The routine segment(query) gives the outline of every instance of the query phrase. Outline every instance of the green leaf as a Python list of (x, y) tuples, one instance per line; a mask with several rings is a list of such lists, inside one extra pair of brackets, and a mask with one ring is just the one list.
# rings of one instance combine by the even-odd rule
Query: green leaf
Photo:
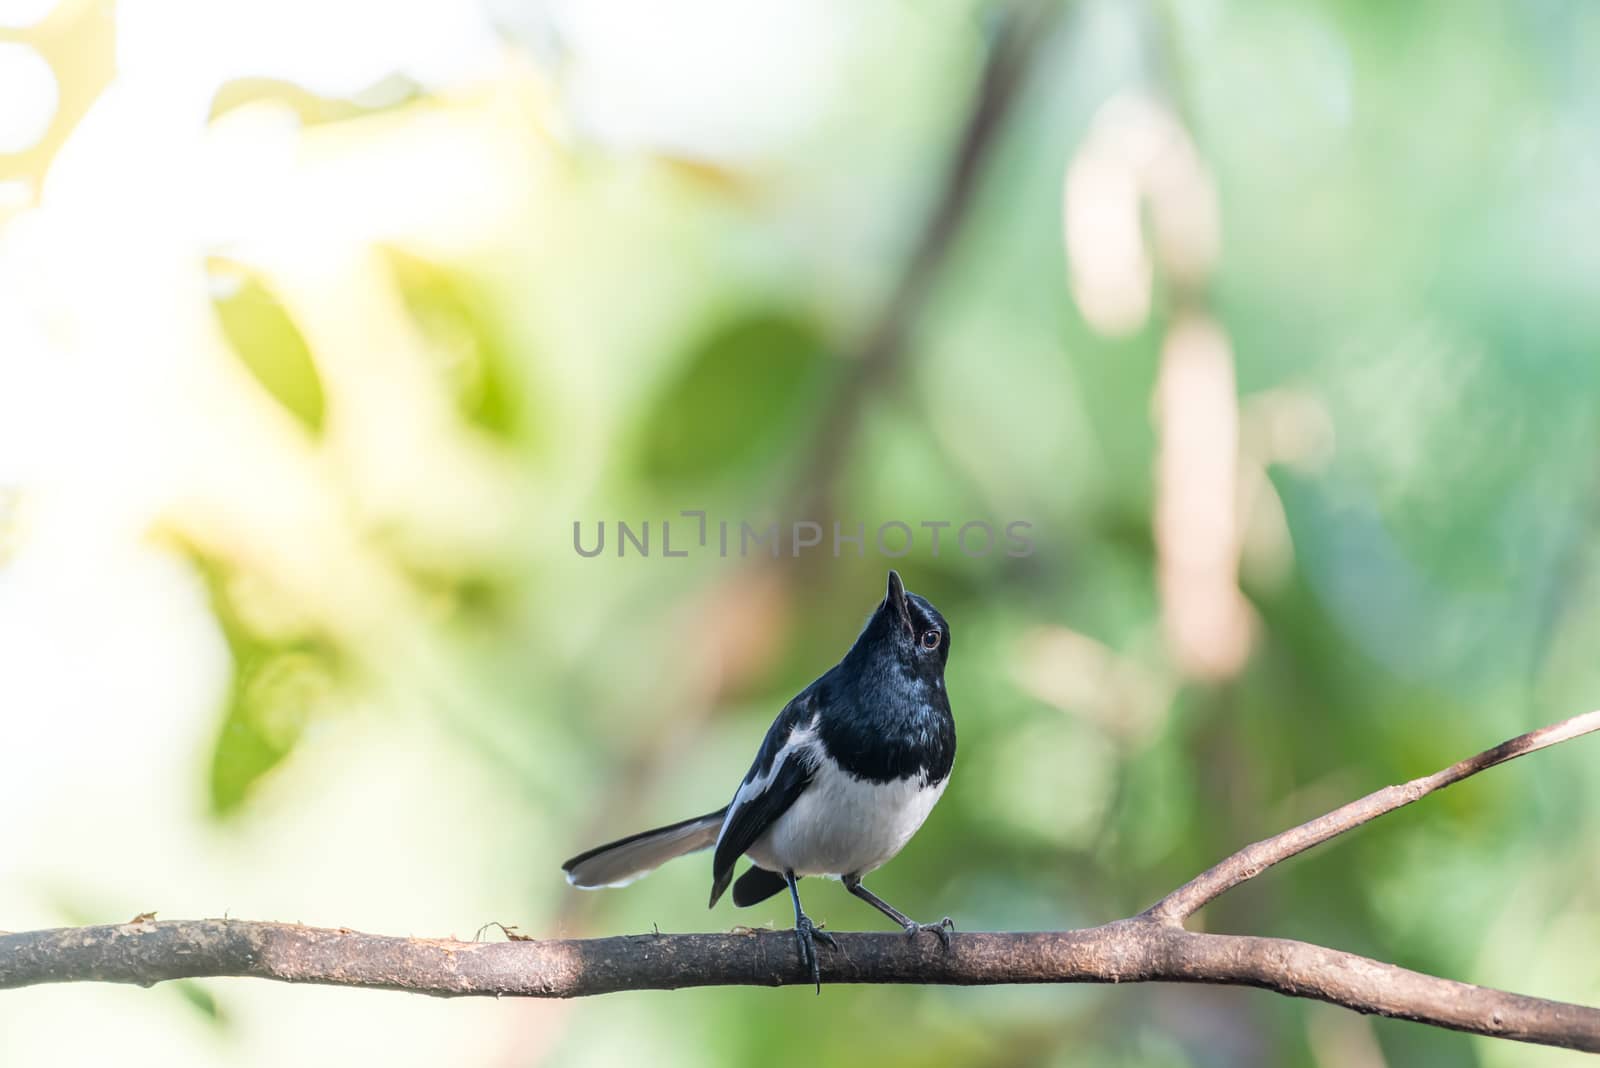
[(319, 708), (326, 704), (339, 674), (339, 657), (332, 643), (302, 626), (263, 623), (265, 617), (284, 618), (279, 605), (265, 611), (240, 592), (246, 588), (258, 600), (262, 591), (246, 586), (229, 566), (189, 546), (181, 546), (206, 580), (212, 609), (235, 664), (221, 728), (212, 753), (209, 792), (213, 814), (224, 817), (237, 811), (259, 781), (290, 755)]
[(441, 363), (441, 369), (454, 395), (459, 413), (468, 423), (496, 437), (510, 440), (525, 428), (512, 352), (487, 300), (467, 278), (447, 268), (391, 247), (384, 252), (406, 307)]
[(229, 1031), (230, 1020), (215, 996), (207, 986), (190, 979), (181, 979), (168, 984), (179, 997), (196, 1011), (210, 1024), (220, 1031)]
[(312, 713), (323, 702), (332, 683), (332, 650), (314, 641), (290, 646), (274, 646), (256, 642), (237, 662), (226, 715), (213, 755), (210, 793), (214, 813), (225, 816), (239, 808), (258, 781), (288, 757), (303, 734)]
[(677, 377), (668, 381), (645, 418), (635, 446), (637, 465), (644, 478), (667, 484), (691, 482), (765, 464), (799, 429), (821, 398), (830, 370), (828, 346), (820, 331), (811, 322), (780, 311), (762, 311), (725, 322), (690, 348)]
[(213, 302), (222, 330), (232, 348), (259, 384), (316, 436), (322, 431), (325, 404), (322, 384), (307, 343), (283, 307), (257, 276), (236, 263), (214, 258), (206, 264), (215, 284)]

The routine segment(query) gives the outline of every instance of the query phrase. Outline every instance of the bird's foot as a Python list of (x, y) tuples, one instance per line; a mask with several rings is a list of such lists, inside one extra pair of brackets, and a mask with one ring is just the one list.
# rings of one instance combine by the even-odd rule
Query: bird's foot
[(836, 947), (836, 941), (832, 935), (824, 931), (808, 917), (801, 913), (796, 923), (795, 932), (802, 964), (808, 965), (818, 994), (820, 994), (820, 967), (815, 946), (816, 941), (832, 947)]
[(951, 933), (955, 928), (954, 922), (947, 916), (935, 923), (925, 924), (910, 921), (905, 927), (906, 936), (913, 938), (922, 931), (930, 931), (936, 935), (945, 951), (949, 951), (951, 944)]

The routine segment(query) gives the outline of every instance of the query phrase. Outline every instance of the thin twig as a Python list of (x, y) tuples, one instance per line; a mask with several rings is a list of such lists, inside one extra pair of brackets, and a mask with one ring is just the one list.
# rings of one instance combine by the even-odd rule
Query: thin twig
[(851, 354), (849, 369), (826, 408), (825, 420), (817, 429), (809, 461), (792, 495), (795, 514), (818, 519), (830, 513), (827, 498), (854, 442), (869, 394), (896, 378), (913, 327), (969, 213), (990, 158), (1038, 47), (1055, 15), (1055, 4), (1018, 0), (999, 18), (962, 132), (953, 149), (940, 190), (904, 270), (890, 296)]
[(1229, 889), (1256, 876), (1268, 868), (1376, 818), (1493, 766), (1600, 729), (1600, 709), (1528, 732), (1431, 775), (1402, 784), (1389, 786), (1298, 826), (1245, 847), (1158, 901), (1140, 915), (1159, 922), (1177, 925)]

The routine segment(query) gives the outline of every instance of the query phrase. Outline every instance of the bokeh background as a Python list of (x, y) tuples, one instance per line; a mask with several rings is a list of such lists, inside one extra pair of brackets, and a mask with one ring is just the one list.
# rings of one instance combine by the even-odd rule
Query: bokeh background
[[(790, 923), (787, 902), (705, 913), (706, 858), (679, 861), (624, 892), (570, 891), (557, 864), (594, 841), (722, 805), (781, 702), (838, 658), (895, 566), (953, 622), (949, 683), (962, 741), (953, 783), (925, 830), (873, 885), (908, 912), (977, 929), (1082, 926), (1134, 912), (1237, 846), (1600, 701), (1600, 6), (1578, 0), (1404, 4), (1085, 1), (1033, 8), (950, 2), (3, 0), (0, 25), (0, 928), (226, 915), (469, 939), (492, 920), (540, 937)], [(1563, 1065), (1567, 1055), (1424, 1029), (1247, 991), (1180, 987), (724, 989), (610, 996), (571, 1004), (466, 1002), (218, 979), (138, 989), (62, 985), (0, 995), (0, 1064), (9, 1065), (1290, 1065)], [(1493, 771), (1271, 872), (1205, 911), (1207, 929), (1301, 937), (1455, 978), (1568, 1000), (1600, 1003), (1600, 796), (1593, 744), (1579, 741)], [(687, 508), (738, 523), (1031, 522), (1033, 555), (910, 552), (661, 556), (661, 523)], [(837, 930), (884, 925), (835, 884), (815, 884), (807, 908)], [(615, 556), (616, 521), (652, 525), (652, 554)], [(585, 559), (571, 541), (605, 521), (608, 551)]]

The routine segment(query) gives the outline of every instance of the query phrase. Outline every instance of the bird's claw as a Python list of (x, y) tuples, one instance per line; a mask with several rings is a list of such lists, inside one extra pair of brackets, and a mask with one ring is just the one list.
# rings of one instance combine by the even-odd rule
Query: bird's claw
[(824, 931), (808, 917), (802, 914), (797, 921), (795, 930), (801, 962), (809, 967), (817, 992), (820, 996), (820, 966), (815, 947), (815, 942), (821, 942), (831, 948), (836, 947), (836, 941), (832, 935)]
[(912, 922), (905, 927), (905, 931), (908, 937), (913, 938), (922, 931), (929, 931), (935, 934), (939, 940), (943, 949), (948, 952), (951, 947), (951, 933), (955, 927), (954, 922), (947, 916), (935, 923), (927, 924)]

